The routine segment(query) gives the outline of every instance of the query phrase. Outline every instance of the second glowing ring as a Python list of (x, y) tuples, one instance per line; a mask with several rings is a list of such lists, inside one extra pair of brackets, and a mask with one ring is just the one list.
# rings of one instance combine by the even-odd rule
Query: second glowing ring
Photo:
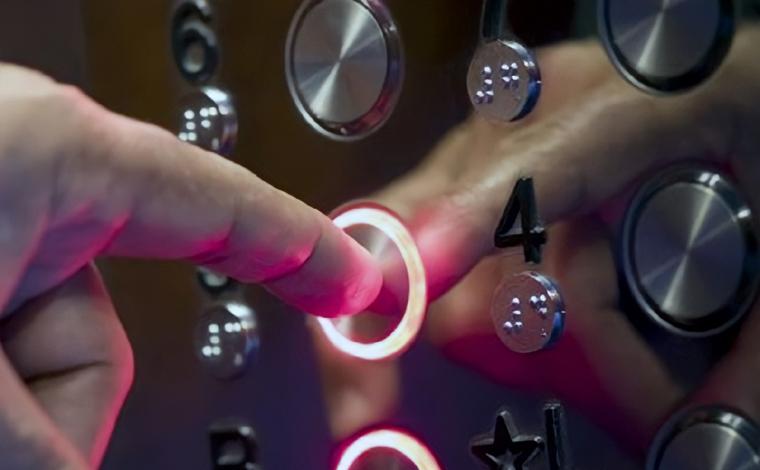
[(427, 282), (423, 262), (412, 236), (405, 226), (393, 213), (383, 207), (364, 204), (339, 212), (333, 221), (336, 226), (344, 230), (353, 227), (365, 225), (378, 229), (397, 246), (406, 267), (409, 283), (407, 305), (402, 319), (393, 331), (385, 338), (375, 343), (362, 343), (351, 340), (341, 333), (332, 320), (319, 317), (318, 321), (327, 338), (338, 350), (355, 357), (367, 360), (381, 360), (397, 355), (406, 350), (418, 334), (423, 324), (427, 302)]
[(418, 470), (440, 470), (439, 464), (428, 448), (416, 439), (405, 433), (393, 430), (377, 430), (364, 435), (353, 441), (343, 452), (335, 470), (351, 470), (356, 462), (366, 453), (378, 448), (394, 450), (410, 460)]

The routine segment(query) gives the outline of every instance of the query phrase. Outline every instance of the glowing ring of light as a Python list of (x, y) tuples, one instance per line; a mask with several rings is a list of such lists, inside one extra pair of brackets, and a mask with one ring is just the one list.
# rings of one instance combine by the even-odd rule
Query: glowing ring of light
[(362, 436), (355, 440), (343, 451), (335, 470), (350, 470), (360, 457), (371, 450), (379, 448), (389, 449), (398, 452), (411, 461), (418, 470), (441, 470), (437, 461), (427, 447), (416, 439), (400, 431), (388, 430), (377, 430)]
[(387, 210), (379, 207), (361, 206), (341, 213), (333, 220), (334, 224), (344, 230), (353, 226), (368, 225), (379, 230), (392, 240), (399, 250), (407, 269), (409, 285), (407, 306), (401, 321), (389, 335), (380, 341), (372, 343), (360, 343), (349, 339), (342, 334), (330, 319), (322, 318), (317, 319), (327, 338), (338, 350), (355, 357), (367, 360), (380, 360), (399, 354), (405, 350), (417, 336), (423, 323), (427, 301), (427, 282), (423, 262), (412, 236), (401, 221)]

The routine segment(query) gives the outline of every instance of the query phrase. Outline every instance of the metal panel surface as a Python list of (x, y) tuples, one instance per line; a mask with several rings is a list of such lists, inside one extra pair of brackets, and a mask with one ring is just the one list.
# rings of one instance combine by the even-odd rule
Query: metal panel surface
[[(260, 435), (262, 467), (269, 470), (326, 469), (333, 447), (322, 405), (321, 386), (303, 315), (290, 309), (253, 286), (247, 294), (261, 321), (261, 361), (238, 382), (218, 382), (202, 371), (193, 354), (193, 328), (198, 317), (199, 301), (191, 265), (122, 260), (109, 262), (108, 283), (136, 353), (136, 379), (102, 468), (107, 470), (134, 469), (169, 469), (202, 470), (211, 468), (206, 430), (213, 420), (232, 415), (248, 419)], [(476, 43), (481, 2), (456, 0), (388, 0), (405, 46), (407, 68), (404, 86), (396, 112), (379, 132), (352, 144), (331, 141), (310, 129), (293, 106), (285, 78), (284, 54), (287, 32), (300, 0), (262, 1), (218, 0), (212, 3), (221, 51), (221, 69), (213, 84), (227, 89), (234, 95), (240, 123), (238, 145), (231, 158), (257, 173), (261, 178), (325, 211), (351, 199), (369, 194), (415, 166), (446, 131), (466, 117), (469, 112), (465, 83), (467, 66)], [(88, 67), (93, 96), (111, 109), (168, 127), (175, 102), (191, 90), (175, 70), (168, 38), (172, 1), (134, 0), (127, 2), (92, 0), (86, 2)], [(423, 340), (401, 360), (404, 383), (403, 401), (396, 420), (422, 437), (450, 469), (474, 468), (468, 449), (469, 438), (481, 432), (500, 405), (507, 405), (527, 430), (540, 430), (542, 397), (529, 397), (498, 387), (449, 362)], [(607, 438), (580, 416), (570, 412), (570, 436), (578, 466), (585, 469), (634, 468)]]

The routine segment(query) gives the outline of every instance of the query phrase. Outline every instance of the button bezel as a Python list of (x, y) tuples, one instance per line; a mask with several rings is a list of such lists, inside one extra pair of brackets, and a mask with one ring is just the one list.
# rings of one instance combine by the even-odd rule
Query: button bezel
[(356, 141), (364, 138), (380, 129), (390, 117), (398, 102), (405, 74), (405, 62), (401, 37), (388, 8), (379, 0), (341, 0), (354, 2), (368, 10), (382, 31), (386, 46), (388, 62), (384, 84), (380, 93), (372, 108), (359, 118), (349, 122), (336, 122), (323, 119), (312, 112), (301, 93), (296, 78), (294, 58), (294, 49), (300, 29), (309, 12), (318, 5), (328, 0), (307, 0), (299, 8), (292, 23), (288, 34), (285, 57), (287, 83), (292, 98), (299, 112), (309, 125), (319, 133), (333, 140), (347, 142)]
[[(760, 281), (760, 257), (757, 234), (753, 219), (754, 215), (743, 196), (731, 181), (724, 175), (706, 165), (682, 165), (663, 171), (641, 187), (632, 200), (626, 213), (622, 229), (622, 244), (621, 248), (623, 269), (627, 284), (639, 307), (659, 325), (671, 332), (682, 336), (699, 338), (716, 335), (726, 330), (743, 318), (756, 298)], [(675, 184), (684, 183), (703, 186), (713, 192), (726, 204), (738, 225), (745, 243), (745, 257), (738, 287), (729, 303), (716, 311), (688, 322), (682, 321), (662, 311), (658, 304), (647, 293), (639, 278), (635, 257), (635, 235), (638, 222), (649, 201), (661, 191)]]

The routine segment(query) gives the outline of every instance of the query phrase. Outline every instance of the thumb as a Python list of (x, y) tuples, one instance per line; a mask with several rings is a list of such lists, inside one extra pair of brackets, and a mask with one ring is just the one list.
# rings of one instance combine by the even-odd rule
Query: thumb
[(4, 352), (0, 352), (0, 416), (0, 455), (2, 455), (3, 467), (21, 470), (85, 470), (89, 468), (84, 458), (64, 436), (58, 432), (50, 418), (43, 412), (40, 406), (31, 395), (14, 370)]

